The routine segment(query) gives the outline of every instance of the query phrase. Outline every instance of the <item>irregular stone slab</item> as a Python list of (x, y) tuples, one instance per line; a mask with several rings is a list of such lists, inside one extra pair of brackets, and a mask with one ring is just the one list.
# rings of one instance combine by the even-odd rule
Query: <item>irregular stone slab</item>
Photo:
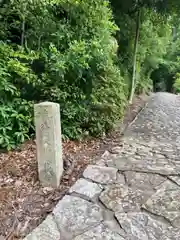
[(98, 224), (102, 219), (102, 211), (98, 205), (92, 203), (80, 198), (66, 195), (62, 200), (60, 200), (53, 211), (53, 215), (54, 214), (59, 227), (64, 234), (68, 233), (71, 237), (74, 237), (80, 234), (81, 234), (87, 229), (93, 226)]
[(122, 152), (123, 148), (123, 146), (115, 146), (117, 147), (113, 147), (111, 150), (111, 153), (116, 154), (120, 154)]
[(171, 161), (165, 158), (159, 159), (160, 158), (156, 158), (146, 155), (148, 156), (138, 159), (137, 159), (134, 157), (117, 157), (117, 158), (113, 160), (114, 164), (114, 168), (115, 167), (122, 171), (134, 171), (141, 172), (154, 173), (164, 175), (171, 175), (178, 174), (180, 171), (180, 164), (178, 163), (171, 162)]
[(100, 194), (102, 190), (102, 188), (95, 183), (90, 182), (85, 179), (82, 178), (78, 180), (77, 181), (70, 189), (69, 192), (72, 193), (74, 192), (80, 194), (87, 196), (89, 198), (93, 198)]
[(124, 173), (125, 175), (128, 186), (135, 188), (140, 189), (144, 191), (153, 191), (161, 184), (167, 179), (157, 174), (148, 173), (144, 173), (128, 171)]
[(175, 182), (176, 182), (176, 184), (180, 186), (180, 176), (168, 176), (168, 178)]
[(106, 150), (102, 155), (101, 157), (102, 159), (106, 159), (110, 156), (110, 152)]
[(104, 218), (103, 223), (103, 225), (109, 229), (110, 230), (117, 233), (121, 236), (125, 238), (126, 237), (126, 233), (125, 232), (120, 226), (116, 218), (115, 217), (113, 212), (109, 210), (105, 210), (107, 211), (104, 211), (103, 220)]
[(48, 239), (54, 240), (58, 240), (62, 239), (60, 235), (60, 233), (55, 222), (54, 221), (52, 216), (50, 214), (43, 222), (28, 235), (23, 239), (26, 240), (50, 240)]
[(95, 164), (99, 166), (106, 166), (106, 160), (105, 159), (101, 159), (99, 160), (95, 163)]
[(125, 238), (124, 238), (118, 234), (114, 232), (113, 232), (102, 224), (98, 225), (97, 227), (93, 228), (81, 235), (80, 235), (73, 239), (76, 240), (94, 240), (92, 239), (97, 240), (125, 240)]
[(160, 187), (155, 194), (152, 195), (147, 201), (144, 205), (143, 207), (148, 210), (148, 211), (163, 217), (170, 221), (173, 226), (178, 227), (180, 223), (180, 187), (179, 187), (175, 184), (169, 181), (165, 181)]
[(179, 240), (180, 238), (180, 228), (169, 228), (163, 235), (161, 239), (160, 237), (160, 240)]
[(160, 222), (155, 220), (145, 213), (138, 212), (135, 212), (131, 213), (116, 213), (116, 217), (118, 220), (121, 226), (125, 231), (127, 234), (129, 240), (159, 240), (162, 235), (165, 231), (168, 226)]
[(174, 94), (166, 93), (157, 93), (151, 96), (146, 106), (140, 113), (137, 117), (135, 121), (130, 125), (125, 133), (124, 133), (126, 137), (130, 137), (134, 139), (141, 139), (147, 141), (153, 139), (159, 142), (164, 142), (162, 141), (168, 142), (170, 141), (179, 142), (180, 130), (180, 96)]
[[(172, 159), (175, 160), (179, 161), (180, 149), (178, 143), (170, 142), (159, 142), (153, 141), (143, 142), (138, 139), (132, 141), (128, 138), (129, 139), (125, 138), (124, 140), (125, 142), (123, 149), (123, 150), (121, 153), (121, 157), (132, 157), (136, 159), (140, 159), (145, 157), (152, 157), (158, 159), (162, 159), (166, 158), (170, 160), (171, 161)], [(120, 158), (120, 153), (119, 156)]]
[(109, 167), (98, 166), (94, 165), (88, 165), (88, 166), (85, 170), (83, 174), (84, 177), (90, 179), (95, 182), (103, 184), (107, 184), (114, 183), (116, 181), (117, 177), (117, 171), (119, 171), (115, 168)]
[(115, 182), (116, 184), (120, 184), (125, 185), (125, 178), (123, 174), (117, 173), (117, 178)]
[(126, 212), (139, 210), (142, 204), (149, 198), (149, 193), (147, 196), (146, 194), (148, 193), (142, 191), (138, 189), (133, 189), (123, 185), (115, 184), (117, 185), (111, 185), (106, 188), (105, 191), (102, 192), (99, 198), (100, 198), (101, 202), (109, 209), (114, 211), (115, 212)]

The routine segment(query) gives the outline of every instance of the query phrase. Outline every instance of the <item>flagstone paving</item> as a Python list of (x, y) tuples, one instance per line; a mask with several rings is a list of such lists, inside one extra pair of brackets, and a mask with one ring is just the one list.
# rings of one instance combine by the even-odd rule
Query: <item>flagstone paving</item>
[(123, 140), (123, 145), (119, 146), (110, 153), (103, 155), (96, 165), (89, 165), (85, 170), (82, 177), (70, 188), (69, 192), (57, 205), (51, 214), (46, 218), (44, 222), (25, 238), (27, 240), (44, 240), (48, 239), (57, 240), (142, 240), (176, 240), (180, 239), (180, 96), (166, 93), (157, 93), (150, 98), (146, 106), (139, 114), (135, 120), (128, 128), (125, 133)]

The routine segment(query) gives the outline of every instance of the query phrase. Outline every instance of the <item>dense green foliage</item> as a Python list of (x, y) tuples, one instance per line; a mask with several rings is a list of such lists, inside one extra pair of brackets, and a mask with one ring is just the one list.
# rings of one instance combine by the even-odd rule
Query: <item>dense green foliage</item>
[(155, 90), (161, 90), (171, 92), (179, 92), (179, 85), (180, 79), (179, 81), (180, 65), (180, 57), (179, 59), (180, 53), (180, 22), (178, 21), (174, 23), (172, 31), (172, 39), (168, 46), (166, 53), (166, 54), (163, 59), (163, 60), (157, 69), (152, 74), (152, 78), (155, 84)]
[[(178, 83), (179, 79), (177, 59), (179, 42), (178, 36), (174, 38), (172, 31), (176, 17), (172, 19), (176, 11), (178, 2), (174, 0), (171, 4), (161, 8), (162, 1), (149, 0), (139, 1), (135, 4), (132, 0), (125, 1), (123, 5), (117, 0), (105, 1), (97, 0), (5, 0), (0, 2), (0, 94), (1, 98), (0, 115), (0, 147), (9, 149), (29, 138), (34, 131), (33, 122), (33, 104), (42, 101), (53, 101), (59, 103), (61, 107), (62, 130), (64, 138), (78, 139), (90, 135), (98, 136), (112, 128), (113, 124), (122, 117), (130, 94), (132, 75), (135, 79), (134, 92), (139, 93), (152, 89), (152, 80), (159, 78), (161, 74), (161, 68), (166, 68), (169, 75), (173, 72), (172, 80), (176, 76)], [(137, 16), (139, 12), (139, 35), (136, 42), (138, 48), (134, 49), (137, 32)], [(175, 87), (179, 86), (177, 82)]]

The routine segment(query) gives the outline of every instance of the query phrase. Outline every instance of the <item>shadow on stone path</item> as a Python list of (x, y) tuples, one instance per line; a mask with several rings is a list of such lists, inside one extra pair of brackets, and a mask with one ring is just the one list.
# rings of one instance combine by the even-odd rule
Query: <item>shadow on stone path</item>
[(24, 239), (28, 240), (96, 240), (180, 240), (180, 147), (179, 143), (180, 137), (180, 97), (172, 94), (164, 93), (157, 93), (150, 98), (146, 107), (140, 113), (125, 133), (122, 147), (118, 147), (111, 153), (105, 153), (96, 165), (89, 165), (85, 170), (82, 177), (71, 188), (69, 192), (57, 205), (53, 211), (40, 226)]

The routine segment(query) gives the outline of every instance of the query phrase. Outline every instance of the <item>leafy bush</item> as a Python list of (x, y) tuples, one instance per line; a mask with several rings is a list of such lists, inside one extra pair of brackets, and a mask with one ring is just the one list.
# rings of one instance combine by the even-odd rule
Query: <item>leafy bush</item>
[[(22, 60), (24, 56), (22, 52), (15, 51), (10, 47), (8, 45), (1, 42), (0, 45), (0, 97), (1, 95), (0, 104), (0, 148), (4, 148), (9, 149), (13, 148), (18, 144), (22, 143), (31, 136), (29, 134), (33, 131), (32, 112), (32, 103), (27, 101), (21, 97), (21, 92), (19, 87), (18, 89), (18, 82), (29, 82), (32, 76), (34, 76), (30, 71), (28, 65), (19, 61), (18, 58)], [(23, 60), (28, 59), (27, 54), (25, 59)]]
[(1, 101), (0, 112), (0, 147), (4, 149), (5, 147), (8, 151), (9, 150), (16, 147), (18, 143), (19, 144), (22, 143), (27, 139), (29, 139), (31, 130), (33, 130), (32, 119), (32, 113), (30, 110), (32, 109), (32, 105), (31, 103), (21, 99), (18, 98), (13, 100), (13, 102), (6, 103), (8, 102), (2, 103)]
[(0, 87), (0, 94), (4, 96), (1, 101), (0, 142), (0, 147), (10, 148), (28, 138), (33, 130), (33, 113), (32, 103), (46, 100), (59, 103), (61, 107), (62, 130), (64, 138), (78, 139), (88, 135), (93, 135), (98, 136), (110, 129), (118, 118), (122, 116), (127, 97), (125, 93), (126, 85), (117, 66), (117, 56), (116, 58), (117, 44), (113, 37), (116, 32), (117, 28), (112, 19), (112, 14), (107, 1), (96, 0), (60, 0), (47, 2), (43, 0), (38, 1), (31, 1), (30, 5), (23, 1), (18, 1), (14, 0), (4, 4), (0, 10), (4, 17), (0, 21), (3, 42), (0, 43), (0, 76), (1, 80)]
[[(116, 119), (122, 115), (126, 100), (124, 93), (124, 89), (125, 85), (118, 69), (114, 63), (114, 53), (109, 49), (110, 43), (108, 45), (97, 39), (96, 42), (93, 38), (92, 42), (88, 41), (73, 42), (67, 51), (62, 54), (53, 46), (51, 46), (51, 58), (47, 64), (46, 75), (43, 75), (43, 83), (44, 97), (48, 97), (49, 100), (59, 102), (62, 110), (61, 112), (63, 131), (64, 137), (77, 138), (81, 137), (85, 134), (96, 135), (102, 134), (111, 128)], [(54, 78), (53, 82), (48, 80)], [(51, 88), (47, 87), (51, 84)]]
[(175, 81), (173, 86), (176, 93), (180, 93), (180, 73), (177, 73), (175, 77)]

